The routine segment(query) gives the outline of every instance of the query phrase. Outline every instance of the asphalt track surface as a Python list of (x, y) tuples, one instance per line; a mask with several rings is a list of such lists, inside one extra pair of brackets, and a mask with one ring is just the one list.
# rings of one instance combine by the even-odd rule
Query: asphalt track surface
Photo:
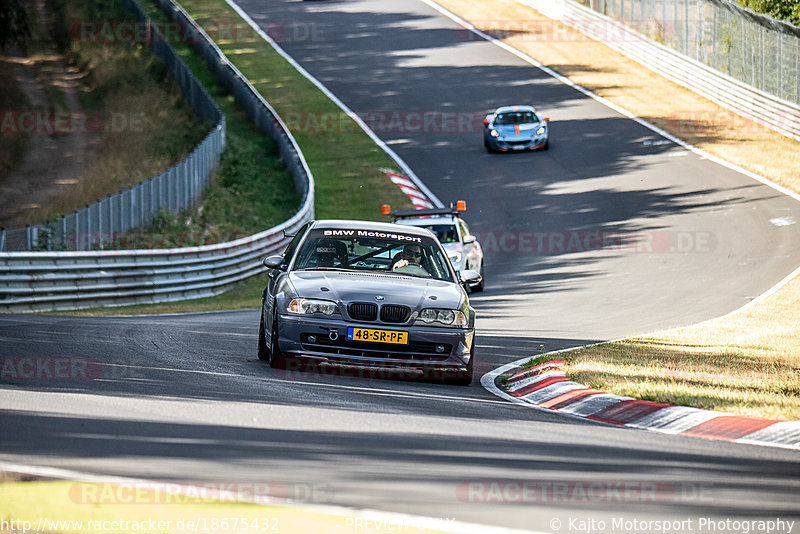
[[(467, 388), (413, 381), (274, 371), (256, 359), (257, 311), (247, 310), (196, 315), (125, 318), (83, 318), (11, 315), (0, 317), (0, 352), (5, 370), (0, 387), (0, 460), (162, 480), (278, 483), (299, 500), (377, 509), (522, 529), (586, 532), (614, 527), (613, 519), (690, 521), (677, 530), (703, 532), (701, 519), (800, 519), (800, 454), (791, 451), (625, 429), (585, 422), (505, 403), (475, 383)], [(419, 131), (399, 127), (378, 132), (442, 200), (466, 199), (467, 217), (487, 248), (487, 291), (471, 300), (478, 311), (478, 372), (544, 350), (551, 350), (695, 322), (734, 310), (773, 285), (800, 264), (799, 225), (778, 226), (770, 220), (800, 219), (800, 203), (739, 173), (690, 153), (489, 43), (472, 38), (451, 21), (419, 1), (245, 1), (241, 4), (256, 21), (285, 29), (280, 45), (356, 112), (475, 112), (514, 102), (531, 102), (552, 118), (552, 146), (548, 152), (489, 155), (483, 149), (480, 131)], [(627, 246), (581, 251), (559, 246), (559, 239), (595, 231), (622, 232)], [(64, 357), (79, 368), (86, 357), (100, 379), (49, 379), (43, 358)], [(40, 366), (39, 378), (25, 379), (8, 375), (26, 359)], [(313, 29), (313, 39), (291, 39), (292, 30)], [(538, 249), (536, 231), (547, 237)]]

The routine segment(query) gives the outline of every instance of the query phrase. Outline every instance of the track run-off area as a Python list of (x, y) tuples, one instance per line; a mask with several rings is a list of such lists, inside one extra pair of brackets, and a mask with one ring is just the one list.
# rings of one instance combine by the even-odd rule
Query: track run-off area
[[(684, 522), (683, 531), (702, 532), (701, 521), (800, 521), (800, 452), (653, 433), (582, 421), (505, 402), (481, 387), (479, 376), (508, 362), (532, 355), (701, 321), (733, 311), (769, 289), (800, 265), (800, 236), (796, 226), (774, 222), (800, 219), (800, 201), (668, 139), (489, 41), (465, 37), (465, 28), (426, 2), (361, 0), (316, 2), (243, 0), (238, 4), (256, 23), (308, 28), (313, 38), (284, 39), (278, 45), (357, 114), (373, 117), (372, 127), (441, 201), (466, 200), (466, 217), (486, 252), (486, 291), (470, 297), (477, 314), (476, 380), (467, 388), (425, 382), (273, 370), (256, 358), (258, 310), (134, 317), (0, 316), (0, 358), (44, 366), (42, 358), (64, 359), (59, 369), (0, 382), (0, 461), (151, 480), (281, 485), (291, 501), (363, 508), (523, 530), (592, 533), (591, 525), (636, 521)], [(507, 103), (530, 103), (551, 119), (551, 146), (547, 152), (488, 154), (483, 147), (480, 121), (468, 120)]]

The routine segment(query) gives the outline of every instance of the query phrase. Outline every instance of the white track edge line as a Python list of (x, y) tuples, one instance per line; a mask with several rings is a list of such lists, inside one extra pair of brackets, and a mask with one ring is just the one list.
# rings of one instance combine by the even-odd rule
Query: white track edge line
[[(419, 0), (452, 20), (466, 29), (536, 67), (552, 77), (571, 87), (661, 136), (698, 155), (749, 177), (766, 185), (800, 202), (800, 194), (793, 191), (771, 180), (745, 168), (704, 151), (678, 138), (641, 118), (624, 108), (580, 85), (551, 69), (527, 54), (495, 38), (479, 29), (455, 13), (431, 0)], [(531, 9), (538, 10), (521, 2), (517, 2)]]
[[(544, 65), (527, 54), (487, 34), (456, 14), (432, 0), (419, 0), (468, 30), (534, 66), (556, 79), (665, 138), (700, 156), (758, 181), (800, 202), (799, 194), (756, 173), (704, 151), (670, 134), (611, 101), (594, 93)], [(495, 386), (495, 378), (505, 372), (521, 365), (533, 357), (526, 357), (504, 365), (482, 376), (481, 385), (491, 393), (514, 403), (551, 413), (557, 413), (583, 420), (586, 418), (543, 408), (507, 394)], [(800, 266), (797, 269), (764, 293), (742, 306), (717, 318), (724, 318), (742, 311), (771, 296), (800, 273)], [(553, 355), (597, 345), (602, 343), (595, 343), (547, 353)], [(608, 341), (603, 343), (613, 343), (627, 338)], [(781, 446), (776, 444), (768, 446)]]
[(401, 157), (382, 140), (375, 133), (365, 122), (319, 80), (312, 75), (286, 52), (233, 0), (225, 0), (228, 5), (264, 39), (267, 43), (302, 75), (313, 84), (341, 109), (384, 151), (429, 198), (437, 207), (445, 207), (435, 194), (434, 195)]

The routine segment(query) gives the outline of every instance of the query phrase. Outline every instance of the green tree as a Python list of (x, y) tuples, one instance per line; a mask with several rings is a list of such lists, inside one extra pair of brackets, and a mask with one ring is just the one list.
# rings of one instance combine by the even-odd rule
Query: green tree
[(30, 34), (30, 30), (26, 13), (18, 0), (0, 0), (0, 49), (10, 44), (15, 44), (24, 46), (27, 38)]
[(757, 12), (768, 14), (777, 19), (790, 21), (795, 25), (800, 25), (800, 0), (738, 0), (741, 5), (752, 9)]

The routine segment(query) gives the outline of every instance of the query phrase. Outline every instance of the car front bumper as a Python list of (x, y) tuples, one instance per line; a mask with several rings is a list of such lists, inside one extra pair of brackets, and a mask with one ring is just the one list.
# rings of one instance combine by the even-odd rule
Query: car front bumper
[(487, 136), (487, 141), (493, 149), (501, 151), (510, 151), (533, 150), (543, 148), (547, 143), (548, 139), (548, 135), (543, 135), (528, 139), (500, 139), (495, 137)]
[[(472, 346), (474, 338), (474, 329), (443, 328), (412, 325), (372, 324), (350, 322), (343, 319), (320, 318), (289, 315), (280, 315), (278, 322), (278, 339), (280, 350), (289, 356), (339, 364), (396, 368), (443, 369), (455, 370), (465, 368), (472, 356)], [(408, 332), (408, 345), (356, 341), (348, 341), (347, 336), (349, 327)]]

